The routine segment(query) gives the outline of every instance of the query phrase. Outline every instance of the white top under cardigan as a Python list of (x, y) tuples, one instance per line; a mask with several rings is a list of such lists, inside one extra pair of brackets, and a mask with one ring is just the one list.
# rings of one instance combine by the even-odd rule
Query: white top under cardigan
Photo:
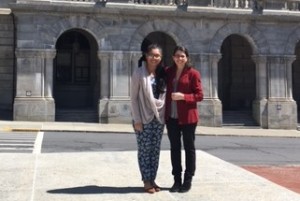
[(147, 124), (151, 122), (155, 116), (160, 123), (164, 124), (165, 101), (165, 92), (160, 94), (158, 99), (154, 98), (151, 82), (151, 77), (148, 72), (143, 62), (143, 65), (135, 70), (132, 76), (131, 81), (131, 100), (132, 116), (135, 123), (140, 122), (144, 124)]

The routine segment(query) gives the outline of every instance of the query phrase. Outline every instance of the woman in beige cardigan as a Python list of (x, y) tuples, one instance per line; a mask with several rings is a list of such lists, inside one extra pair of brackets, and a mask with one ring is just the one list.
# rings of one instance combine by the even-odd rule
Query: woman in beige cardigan
[(164, 126), (165, 85), (164, 72), (163, 68), (161, 67), (162, 53), (162, 49), (156, 45), (150, 45), (147, 50), (141, 66), (134, 71), (131, 81), (131, 100), (133, 124), (136, 135), (138, 150), (138, 161), (141, 174), (144, 185), (145, 192), (152, 193), (156, 192), (160, 190), (159, 186), (155, 182), (159, 161), (160, 147)]

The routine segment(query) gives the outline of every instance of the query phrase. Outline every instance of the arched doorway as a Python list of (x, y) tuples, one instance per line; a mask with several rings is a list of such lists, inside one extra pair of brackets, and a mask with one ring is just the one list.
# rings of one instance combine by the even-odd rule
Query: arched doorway
[(256, 125), (253, 119), (252, 114), (252, 103), (255, 99), (256, 94), (255, 73), (255, 64), (251, 58), (252, 53), (252, 49), (248, 41), (243, 37), (239, 35), (235, 34), (226, 38), (223, 43), (221, 48), (222, 58), (219, 63), (218, 72), (219, 77), (218, 84), (218, 91), (219, 97), (222, 102), (223, 110), (223, 125), (238, 126), (252, 125)]
[(300, 73), (300, 42), (298, 42), (295, 48), (295, 50), (296, 60), (293, 62), (292, 67), (292, 76), (293, 94), (293, 99), (296, 101), (298, 110), (298, 125), (300, 122), (299, 112), (300, 110), (300, 89), (299, 91), (300, 85), (300, 79), (299, 81)]
[(91, 35), (84, 31), (79, 29), (72, 29), (62, 34), (57, 41), (56, 46), (57, 54), (54, 63), (54, 95), (56, 107), (56, 121), (68, 121), (91, 122), (98, 122), (97, 108), (97, 104), (99, 97), (99, 62), (97, 58), (97, 42)]
[(141, 48), (142, 52), (144, 52), (146, 51), (148, 46), (153, 43), (157, 44), (161, 46), (163, 50), (163, 64), (167, 66), (171, 65), (172, 63), (172, 55), (173, 51), (176, 46), (176, 43), (173, 38), (172, 38), (168, 35), (162, 32), (153, 32), (149, 34), (148, 34), (146, 38), (143, 40)]

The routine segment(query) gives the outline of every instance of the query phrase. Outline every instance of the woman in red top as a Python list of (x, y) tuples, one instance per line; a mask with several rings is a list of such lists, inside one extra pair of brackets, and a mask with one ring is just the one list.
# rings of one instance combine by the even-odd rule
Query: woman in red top
[[(195, 136), (195, 131), (199, 117), (197, 107), (197, 103), (203, 99), (203, 92), (201, 82), (200, 73), (190, 65), (189, 58), (189, 54), (187, 49), (181, 46), (177, 46), (173, 53), (173, 57), (174, 65), (166, 69), (167, 79), (166, 110), (165, 116), (166, 120), (167, 129), (171, 147), (171, 151), (172, 173), (174, 177), (174, 183), (169, 192), (186, 192), (190, 190), (191, 186), (192, 178), (194, 175), (196, 167)], [(183, 141), (185, 152), (186, 165), (183, 182), (182, 184), (181, 148), (181, 136), (183, 137)]]

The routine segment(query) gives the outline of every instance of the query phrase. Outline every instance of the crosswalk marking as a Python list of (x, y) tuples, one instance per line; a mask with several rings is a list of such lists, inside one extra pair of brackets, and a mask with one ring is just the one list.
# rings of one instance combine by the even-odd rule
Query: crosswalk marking
[(35, 133), (11, 133), (7, 132), (9, 133), (0, 133), (0, 153), (17, 153), (15, 152), (22, 153), (32, 153), (34, 149), (34, 145), (37, 134)]
[(41, 152), (42, 144), (44, 133), (45, 132), (38, 132), (35, 142), (34, 147), (33, 153), (36, 154), (40, 154)]

